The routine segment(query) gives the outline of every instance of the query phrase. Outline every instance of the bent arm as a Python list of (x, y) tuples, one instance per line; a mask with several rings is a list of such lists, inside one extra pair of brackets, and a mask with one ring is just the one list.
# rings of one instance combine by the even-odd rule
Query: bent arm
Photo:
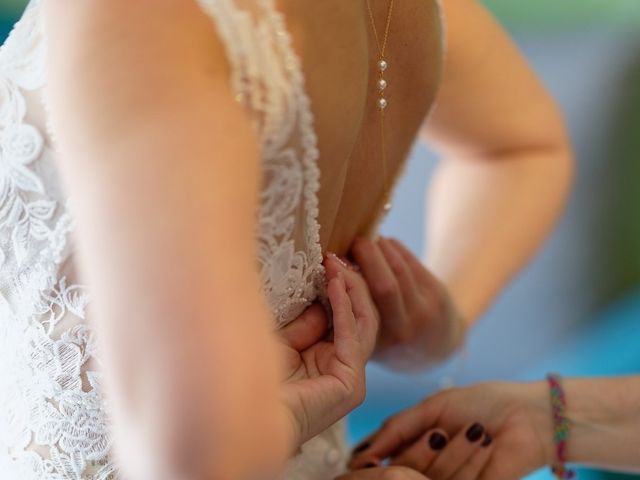
[(553, 226), (566, 200), (572, 174), (572, 152), (561, 116), (553, 101), (509, 38), (484, 8), (476, 0), (444, 0), (443, 5), (446, 22), (447, 53), (442, 85), (436, 107), (424, 130), (424, 137), (445, 158), (438, 167), (428, 191), (426, 263), (449, 288), (461, 312), (470, 323), (480, 316), (504, 286), (530, 258)]
[(279, 361), (255, 265), (254, 226), (258, 201), (259, 153), (247, 115), (233, 98), (224, 51), (211, 22), (193, 2), (166, 1), (88, 0), (80, 3), (56, 0), (45, 2), (46, 27), (49, 40), (49, 100), (59, 149), (61, 173), (78, 222), (77, 241), (81, 272), (93, 290), (94, 308), (92, 319), (98, 330), (109, 396), (113, 404), (118, 453), (132, 478), (240, 478), (279, 467), (290, 447), (278, 400)]

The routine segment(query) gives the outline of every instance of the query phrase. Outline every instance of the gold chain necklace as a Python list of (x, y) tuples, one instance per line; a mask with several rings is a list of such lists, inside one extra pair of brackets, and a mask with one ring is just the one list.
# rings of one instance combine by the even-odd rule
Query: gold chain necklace
[(388, 102), (385, 96), (385, 91), (388, 85), (384, 75), (389, 66), (385, 56), (386, 49), (393, 10), (394, 0), (390, 1), (383, 41), (381, 46), (373, 14), (370, 3), (370, 0), (366, 0), (369, 15), (379, 54), (379, 59), (376, 63), (376, 69), (378, 73), (378, 78), (376, 84), (378, 94), (377, 105), (380, 115), (380, 126), (381, 152), (385, 193), (384, 202), (384, 211), (388, 212), (392, 207), (390, 190), (387, 175), (387, 164), (385, 142), (384, 117)]

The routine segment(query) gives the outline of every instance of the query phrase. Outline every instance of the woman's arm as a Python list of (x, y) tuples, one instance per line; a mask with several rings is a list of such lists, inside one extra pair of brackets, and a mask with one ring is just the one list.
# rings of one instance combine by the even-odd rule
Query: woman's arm
[(571, 425), (571, 430), (567, 448), (567, 458), (569, 462), (603, 467), (615, 470), (640, 471), (640, 376), (603, 379), (571, 379), (563, 381), (568, 404), (566, 413)]
[(92, 320), (98, 328), (122, 464), (132, 472), (130, 478), (244, 478), (250, 474), (278, 468), (291, 447), (278, 399), (279, 361), (255, 265), (254, 225), (258, 203), (259, 156), (249, 119), (232, 95), (224, 51), (211, 22), (193, 2), (142, 0), (80, 1), (45, 1), (50, 85), (47, 92), (60, 154), (60, 169), (78, 221), (77, 240), (82, 274), (93, 289)]
[(381, 332), (376, 358), (395, 368), (406, 369), (427, 366), (431, 361), (444, 359), (458, 348), (464, 339), (467, 327), (479, 317), (508, 282), (530, 258), (548, 233), (564, 205), (572, 176), (572, 154), (562, 119), (554, 103), (509, 38), (476, 0), (444, 0), (447, 51), (442, 84), (435, 110), (422, 131), (425, 138), (445, 159), (438, 167), (429, 189), (427, 199), (425, 259), (419, 259), (398, 240), (382, 238), (377, 240), (357, 239), (352, 248), (352, 255), (364, 273), (381, 316)]
[[(394, 416), (358, 450), (352, 462), (354, 468), (392, 456), (392, 464), (414, 467), (428, 456), (431, 460), (418, 469), (431, 478), (440, 478), (437, 472), (460, 463), (473, 467), (467, 478), (478, 478), (482, 480), (508, 480), (519, 479), (542, 467), (557, 462), (549, 387), (545, 381), (525, 384), (509, 383), (487, 383), (469, 387), (446, 390), (425, 400), (421, 403)], [(565, 414), (570, 423), (566, 452), (567, 462), (623, 471), (640, 471), (640, 376), (593, 379), (568, 379), (563, 382), (567, 405)], [(462, 432), (471, 423), (481, 424), (492, 439), (485, 450), (479, 444), (470, 449), (469, 443), (447, 440)], [(435, 452), (427, 446), (430, 433), (438, 431), (446, 437)]]
[(563, 120), (554, 102), (512, 42), (490, 15), (476, 0), (443, 0), (446, 29), (447, 52), (442, 85), (436, 107), (424, 130), (424, 137), (443, 157), (428, 192), (426, 263), (448, 287), (464, 317), (471, 323), (481, 314), (510, 279), (531, 257), (554, 224), (565, 202), (572, 175), (572, 153)]

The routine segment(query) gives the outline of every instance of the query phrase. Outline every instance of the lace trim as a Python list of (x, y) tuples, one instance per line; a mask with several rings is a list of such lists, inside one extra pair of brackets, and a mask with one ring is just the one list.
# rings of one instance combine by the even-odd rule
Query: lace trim
[[(259, 138), (263, 161), (264, 176), (258, 228), (256, 233), (260, 246), (259, 258), (262, 265), (263, 286), (278, 325), (282, 326), (295, 317), (316, 297), (325, 298), (325, 278), (319, 232), (317, 192), (319, 188), (318, 148), (309, 98), (306, 93), (301, 61), (293, 50), (291, 37), (285, 25), (284, 16), (275, 8), (273, 0), (259, 0), (252, 9), (238, 9), (231, 0), (199, 0), (203, 10), (210, 14), (223, 40), (232, 69), (231, 84), (237, 98), (249, 111)], [(296, 250), (294, 239), (296, 223), (295, 211), (300, 208), (300, 194), (302, 194), (305, 228), (305, 245)]]
[(320, 170), (318, 166), (319, 151), (317, 147), (318, 141), (314, 125), (314, 119), (311, 109), (310, 99), (306, 92), (305, 81), (302, 71), (301, 61), (293, 49), (291, 37), (285, 25), (284, 15), (276, 10), (272, 0), (261, 0), (267, 10), (271, 11), (272, 18), (276, 29), (276, 34), (280, 41), (284, 57), (290, 68), (292, 76), (292, 84), (298, 98), (298, 105), (300, 109), (300, 126), (303, 132), (302, 140), (304, 149), (302, 160), (307, 170), (307, 187), (304, 191), (307, 216), (308, 245), (310, 252), (310, 265), (319, 265), (322, 276), (318, 280), (317, 288), (323, 289), (325, 285), (324, 269), (321, 265), (323, 259), (320, 241), (319, 206), (318, 192), (320, 185)]

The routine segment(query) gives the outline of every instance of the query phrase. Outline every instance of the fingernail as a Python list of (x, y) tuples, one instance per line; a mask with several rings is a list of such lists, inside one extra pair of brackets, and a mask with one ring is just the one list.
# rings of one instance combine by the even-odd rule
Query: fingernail
[(492, 444), (493, 439), (491, 435), (487, 433), (486, 432), (485, 437), (481, 445), (483, 447), (487, 447)]
[(445, 436), (438, 432), (434, 432), (428, 439), (428, 443), (432, 450), (438, 451), (443, 449), (447, 444), (447, 440)]
[(364, 442), (358, 446), (353, 450), (353, 454), (356, 454), (362, 452), (370, 447), (370, 442)]
[(484, 427), (478, 423), (474, 423), (466, 432), (466, 437), (469, 442), (475, 442), (479, 440), (483, 436), (484, 432)]
[(374, 468), (379, 466), (375, 463), (371, 462), (366, 464), (365, 463), (364, 468)]
[(329, 251), (328, 255), (339, 263), (345, 268), (348, 268), (348, 265), (339, 257), (334, 253), (330, 252)]

